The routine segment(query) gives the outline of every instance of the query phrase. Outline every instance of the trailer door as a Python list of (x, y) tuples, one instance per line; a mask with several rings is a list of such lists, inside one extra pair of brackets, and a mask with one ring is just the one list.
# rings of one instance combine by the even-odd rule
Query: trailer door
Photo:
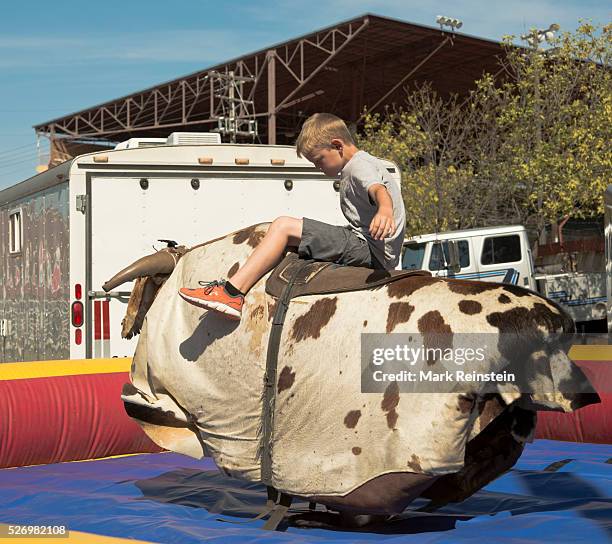
[(330, 178), (295, 175), (289, 184), (286, 175), (276, 176), (264, 174), (259, 178), (230, 179), (208, 174), (199, 173), (198, 178), (188, 175), (177, 177), (94, 177), (90, 183), (90, 261), (88, 287), (91, 294), (89, 311), (87, 352), (89, 357), (129, 356), (133, 354), (137, 339), (125, 340), (120, 337), (121, 324), (127, 305), (127, 297), (118, 295), (131, 291), (134, 282), (120, 286), (110, 299), (102, 293), (102, 285), (116, 273), (137, 259), (165, 246), (159, 239), (171, 239), (181, 245), (192, 246), (256, 223), (270, 221), (281, 215), (300, 217), (307, 216), (335, 224), (347, 224), (339, 208), (339, 197)]

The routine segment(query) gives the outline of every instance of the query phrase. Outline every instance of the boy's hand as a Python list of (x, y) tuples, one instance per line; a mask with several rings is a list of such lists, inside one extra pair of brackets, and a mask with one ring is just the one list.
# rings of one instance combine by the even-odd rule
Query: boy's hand
[(378, 210), (371, 222), (369, 229), (370, 235), (376, 240), (383, 239), (394, 234), (396, 227), (393, 217), (393, 204), (390, 196), (385, 186), (381, 184), (375, 183), (368, 188), (368, 193), (378, 206)]
[(393, 217), (393, 209), (391, 208), (380, 206), (370, 225), (369, 231), (371, 235), (375, 240), (384, 239), (384, 238), (392, 235), (396, 230), (396, 226)]

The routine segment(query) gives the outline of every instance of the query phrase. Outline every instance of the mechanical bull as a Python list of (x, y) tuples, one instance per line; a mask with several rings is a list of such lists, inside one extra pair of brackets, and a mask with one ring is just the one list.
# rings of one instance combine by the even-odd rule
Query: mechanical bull
[[(430, 499), (433, 507), (464, 499), (516, 464), (526, 442), (533, 439), (537, 409), (571, 411), (600, 400), (583, 374), (566, 356), (569, 345), (551, 340), (575, 331), (572, 320), (558, 305), (529, 290), (511, 285), (431, 277), (428, 272), (384, 271), (304, 261), (291, 252), (248, 293), (240, 323), (189, 305), (176, 295), (181, 286), (196, 286), (200, 280), (232, 276), (268, 230), (265, 222), (191, 248), (168, 248), (123, 270), (103, 287), (107, 290), (138, 277), (124, 325), (125, 337), (141, 330), (131, 369), (131, 384), (125, 384), (122, 396), (127, 412), (159, 446), (197, 458), (209, 454), (225, 474), (268, 485), (268, 528), (274, 528), (288, 509), (290, 495), (317, 502), (354, 520), (362, 514), (381, 515), (399, 513), (418, 496)], [(402, 394), (394, 381), (378, 394), (361, 392), (361, 332), (387, 333), (419, 333), (431, 343), (436, 334), (487, 333), (498, 338), (484, 364), (488, 370), (501, 370), (516, 353), (534, 388), (528, 395), (514, 387), (476, 385), (469, 393)]]

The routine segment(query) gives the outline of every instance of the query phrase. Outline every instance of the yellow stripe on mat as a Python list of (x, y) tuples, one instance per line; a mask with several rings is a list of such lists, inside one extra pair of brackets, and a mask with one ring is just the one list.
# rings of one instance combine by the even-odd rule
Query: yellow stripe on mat
[[(110, 456), (93, 458), (87, 459), (81, 459), (66, 461), (60, 461), (53, 464), (80, 463), (88, 462), (103, 461), (109, 459), (119, 458), (131, 456), (156, 455), (168, 453), (173, 453), (167, 450), (162, 451), (153, 453), (151, 452), (140, 452), (114, 455)], [(39, 466), (47, 465), (47, 463), (38, 464), (17, 466), (9, 467), (2, 467), (1, 471), (13, 470), (22, 468), (26, 467)]]
[[(126, 372), (130, 372), (131, 358), (110, 358), (102, 359), (63, 360), (10, 363), (0, 363), (0, 380), (10, 380), (60, 376)], [(573, 360), (612, 361), (612, 345), (573, 345), (569, 352), (569, 356)]]
[(605, 361), (612, 362), (612, 345), (573, 345), (568, 354), (571, 359), (581, 361), (581, 360), (588, 361)]
[(0, 364), (0, 381), (5, 380), (28, 379), (35, 378), (77, 375), (130, 372), (131, 358), (109, 358), (104, 359), (62, 360), (12, 363), (4, 363)]
[[(70, 530), (68, 537), (27, 537), (13, 536), (7, 537), (8, 529), (8, 524), (0, 523), (0, 540), (5, 542), (9, 540), (19, 544), (45, 544), (50, 542), (63, 543), (96, 544), (154, 544), (148, 541), (120, 538)], [(16, 525), (24, 525), (22, 524), (13, 524)]]

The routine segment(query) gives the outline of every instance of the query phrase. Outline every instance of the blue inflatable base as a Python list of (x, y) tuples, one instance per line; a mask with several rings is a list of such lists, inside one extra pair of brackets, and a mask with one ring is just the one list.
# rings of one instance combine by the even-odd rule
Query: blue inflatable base
[[(344, 541), (353, 542), (455, 543), (473, 541), (504, 543), (531, 542), (612, 542), (612, 446), (539, 440), (527, 446), (523, 455), (515, 467), (467, 500), (432, 512), (417, 511), (429, 502), (419, 498), (402, 514), (391, 521), (368, 530), (307, 529), (284, 525), (277, 532), (261, 531), (262, 520), (238, 525), (218, 519), (243, 522), (261, 512), (267, 496), (262, 486), (229, 478), (220, 473), (210, 459), (198, 460), (172, 453), (146, 454), (107, 459), (0, 470), (0, 522), (13, 524), (66, 525), (70, 530), (163, 543), (194, 544), (204, 542), (305, 542), (328, 543)], [(307, 512), (307, 503), (296, 503), (291, 512)]]

